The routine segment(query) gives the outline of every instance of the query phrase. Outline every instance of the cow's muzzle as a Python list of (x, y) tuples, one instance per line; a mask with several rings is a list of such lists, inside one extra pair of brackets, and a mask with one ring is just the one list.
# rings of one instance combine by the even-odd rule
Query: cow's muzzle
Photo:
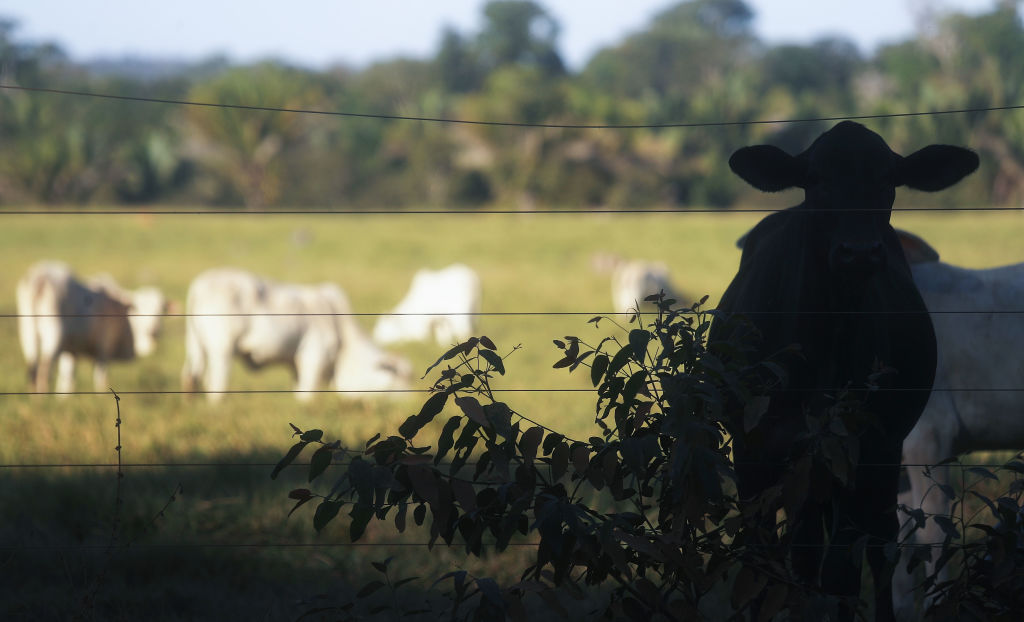
[(834, 248), (830, 258), (833, 268), (842, 273), (868, 276), (885, 268), (887, 261), (886, 251), (882, 242), (876, 241), (865, 243), (841, 242)]

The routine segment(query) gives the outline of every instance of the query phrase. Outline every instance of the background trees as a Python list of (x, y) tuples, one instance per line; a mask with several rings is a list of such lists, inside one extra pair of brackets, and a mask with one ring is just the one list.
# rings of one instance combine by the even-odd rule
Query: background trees
[[(218, 59), (183, 67), (82, 65), (66, 57), (57, 45), (22, 43), (12, 22), (0, 23), (0, 75), (4, 84), (259, 106), (524, 123), (647, 125), (870, 114), (1019, 105), (1024, 95), (1024, 28), (1016, 2), (1003, 2), (986, 15), (926, 15), (916, 36), (867, 54), (844, 39), (826, 38), (807, 45), (766, 45), (752, 31), (753, 12), (742, 0), (689, 0), (666, 9), (641, 30), (597, 53), (578, 73), (567, 70), (558, 52), (559, 25), (539, 1), (501, 0), (485, 4), (480, 32), (443, 31), (432, 59), (389, 59), (358, 70), (341, 66), (319, 73), (271, 62), (237, 67)], [(823, 128), (815, 124), (780, 124), (727, 127), (585, 130), (442, 124), (152, 104), (18, 91), (0, 89), (0, 204), (86, 204), (180, 202), (227, 206), (472, 206), (555, 207), (731, 206), (747, 197), (723, 164), (736, 145), (770, 141), (796, 151)], [(936, 141), (973, 145), (985, 160), (979, 175), (939, 200), (959, 205), (1020, 205), (1024, 198), (1024, 115), (1010, 111), (872, 120), (899, 151)], [(933, 201), (929, 195), (907, 200)]]

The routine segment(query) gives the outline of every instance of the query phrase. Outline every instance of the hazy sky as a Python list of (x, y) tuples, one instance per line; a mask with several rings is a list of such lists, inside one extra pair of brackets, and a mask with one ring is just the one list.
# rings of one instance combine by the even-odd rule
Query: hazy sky
[[(248, 0), (244, 1), (184, 0), (151, 3), (144, 0), (5, 0), (0, 6), (0, 16), (18, 20), (22, 39), (57, 41), (75, 58), (116, 57), (130, 54), (189, 60), (221, 52), (240, 62), (271, 56), (318, 68), (337, 60), (356, 65), (395, 55), (429, 56), (436, 50), (442, 25), (449, 24), (466, 33), (478, 29), (483, 0)], [(857, 43), (868, 53), (879, 43), (910, 37), (914, 28), (913, 8), (927, 7), (975, 12), (990, 10), (996, 0), (746, 0), (755, 11), (755, 30), (768, 42), (807, 42), (823, 34), (843, 34)], [(561, 23), (561, 51), (571, 68), (580, 68), (593, 52), (643, 27), (655, 13), (675, 3), (667, 0), (539, 0)]]

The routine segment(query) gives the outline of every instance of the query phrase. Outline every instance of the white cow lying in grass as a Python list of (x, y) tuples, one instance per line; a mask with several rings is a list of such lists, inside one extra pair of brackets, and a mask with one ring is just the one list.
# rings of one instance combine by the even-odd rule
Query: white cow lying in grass
[(348, 393), (406, 389), (409, 385), (412, 367), (407, 360), (377, 347), (355, 321), (346, 295), (335, 284), (301, 285), (274, 282), (239, 269), (219, 268), (202, 272), (190, 285), (186, 306), (186, 358), (182, 373), (183, 389), (194, 391), (201, 380), (210, 400), (218, 401), (227, 389), (231, 357), (237, 355), (253, 369), (276, 363), (290, 366), (296, 378), (297, 398), (307, 402), (321, 383), (331, 382), (334, 390)]
[(54, 261), (44, 261), (33, 265), (18, 282), (16, 290), (19, 338), (28, 367), (29, 381), (37, 392), (47, 392), (53, 361), (58, 359), (57, 392), (64, 393), (73, 391), (75, 357), (86, 356), (94, 359), (94, 383), (97, 391), (109, 388), (107, 365), (110, 361), (131, 359), (151, 354), (155, 348), (161, 317), (167, 311), (167, 301), (159, 290), (150, 286), (131, 291), (122, 289), (110, 276), (97, 277), (84, 282), (78, 280), (66, 264)]
[[(898, 231), (916, 284), (930, 312), (937, 338), (938, 358), (935, 388), (919, 421), (903, 442), (903, 463), (933, 465), (949, 457), (975, 451), (1024, 449), (1024, 392), (991, 390), (1021, 388), (1024, 376), (1024, 314), (1006, 312), (1024, 310), (1024, 263), (987, 269), (966, 269), (938, 261), (938, 253), (917, 236)], [(933, 482), (949, 484), (960, 479), (959, 469), (944, 466), (931, 470), (934, 481), (925, 476), (923, 467), (907, 466), (910, 490), (901, 492), (899, 502), (911, 508), (921, 508), (929, 515), (949, 515), (952, 503)], [(916, 582), (901, 564), (894, 578), (894, 592), (901, 619), (916, 619), (912, 589)], [(911, 543), (942, 543), (945, 533), (930, 519), (923, 530), (916, 531)], [(934, 565), (926, 563), (925, 571), (931, 574)], [(969, 311), (973, 313), (940, 313), (944, 311)], [(936, 560), (940, 551), (934, 549), (931, 557)]]
[(474, 270), (462, 264), (455, 264), (436, 271), (421, 269), (415, 274), (408, 292), (389, 315), (380, 316), (372, 335), (377, 342), (385, 344), (403, 341), (424, 341), (433, 339), (440, 345), (445, 346), (464, 341), (475, 333), (481, 298), (480, 279)]
[(666, 297), (677, 300), (677, 307), (686, 302), (673, 287), (667, 265), (661, 261), (627, 260), (610, 253), (596, 253), (592, 259), (592, 265), (597, 272), (611, 272), (611, 292), (614, 312), (627, 313), (637, 310), (639, 304), (642, 308), (646, 297), (665, 291)]

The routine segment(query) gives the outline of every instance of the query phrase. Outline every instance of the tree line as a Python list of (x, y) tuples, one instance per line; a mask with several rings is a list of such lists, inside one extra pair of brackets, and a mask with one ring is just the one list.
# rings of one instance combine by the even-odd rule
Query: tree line
[[(238, 65), (216, 57), (186, 66), (138, 71), (70, 59), (57, 44), (22, 42), (14, 22), (0, 20), (0, 84), (154, 98), (254, 106), (534, 124), (648, 126), (974, 109), (1024, 104), (1024, 24), (1015, 0), (1004, 0), (986, 14), (921, 14), (915, 36), (864, 55), (850, 40), (831, 37), (805, 45), (768, 45), (753, 33), (753, 11), (741, 0), (688, 0), (665, 9), (640, 30), (597, 52), (579, 71), (569, 71), (558, 52), (559, 24), (538, 1), (500, 0), (485, 4), (483, 24), (477, 33), (445, 29), (433, 58), (383, 60), (358, 70), (340, 65), (319, 72), (274, 61)], [(0, 205), (183, 204), (228, 207), (319, 207), (560, 208), (729, 207), (754, 197), (728, 172), (727, 155), (739, 145), (771, 142), (793, 152), (802, 150), (829, 122), (620, 129), (588, 129), (454, 124), (177, 105), (0, 89)], [(903, 203), (1016, 206), (1024, 204), (1024, 111), (1012, 110), (896, 117), (867, 121), (903, 153), (932, 142), (972, 145), (982, 157), (982, 168), (972, 179), (941, 197), (907, 195)]]

